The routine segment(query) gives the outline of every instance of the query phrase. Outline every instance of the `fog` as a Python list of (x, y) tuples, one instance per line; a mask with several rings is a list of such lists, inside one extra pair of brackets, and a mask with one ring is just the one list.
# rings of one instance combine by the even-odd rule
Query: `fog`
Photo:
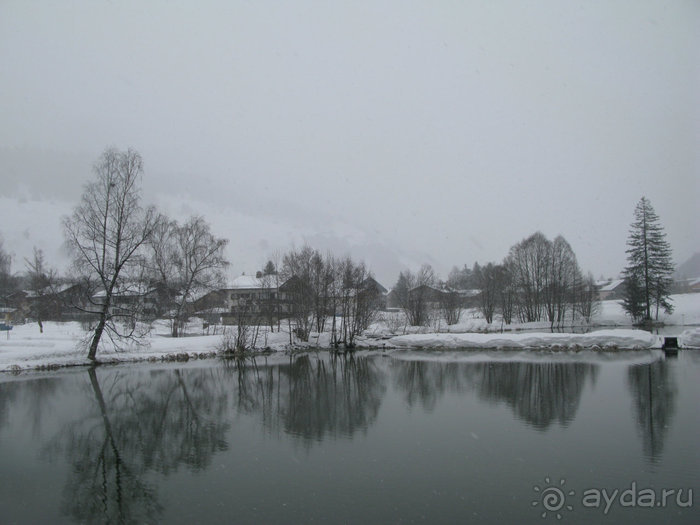
[(646, 195), (659, 215), (679, 264), (700, 249), (698, 191), (700, 168), (700, 3), (693, 1), (548, 2), (290, 2), (282, 5), (264, 2), (1, 2), (0, 7), (0, 234), (18, 272), (35, 245), (57, 266), (65, 265), (60, 218), (76, 205), (93, 163), (107, 146), (137, 149), (145, 159), (144, 198), (178, 219), (196, 213), (204, 215), (217, 235), (230, 238), (231, 275), (259, 270), (272, 252), (303, 244), (365, 259), (384, 284), (391, 287), (401, 269), (431, 263), (444, 278), (452, 266), (502, 260), (510, 246), (539, 229), (551, 238), (560, 233), (570, 242), (584, 271), (615, 276), (625, 264), (625, 242), (636, 202)]

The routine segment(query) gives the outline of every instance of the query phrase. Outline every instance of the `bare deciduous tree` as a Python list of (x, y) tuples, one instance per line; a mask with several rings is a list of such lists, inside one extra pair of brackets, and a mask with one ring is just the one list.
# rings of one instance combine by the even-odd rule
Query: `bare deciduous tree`
[(590, 324), (592, 317), (597, 314), (600, 308), (599, 292), (593, 276), (590, 272), (577, 287), (577, 298), (576, 305), (578, 312), (586, 322)]
[(364, 262), (356, 263), (349, 256), (339, 262), (340, 292), (341, 326), (342, 342), (347, 349), (355, 346), (355, 337), (368, 328), (370, 324), (374, 319), (379, 308), (380, 293), (371, 274), (367, 269)]
[(52, 288), (56, 281), (56, 272), (45, 264), (43, 251), (34, 247), (32, 260), (25, 259), (29, 288), (32, 293), (32, 314), (36, 319), (41, 333), (43, 333), (43, 321), (46, 320), (50, 312), (50, 301), (53, 294)]
[(89, 343), (88, 358), (94, 361), (101, 338), (105, 332), (114, 343), (135, 335), (133, 323), (126, 323), (126, 329), (120, 328), (116, 322), (129, 314), (122, 309), (113, 311), (113, 299), (119, 288), (123, 289), (141, 277), (144, 261), (140, 253), (144, 244), (150, 237), (157, 222), (155, 210), (151, 207), (145, 209), (141, 206), (139, 182), (143, 169), (142, 157), (135, 150), (120, 151), (116, 149), (106, 149), (93, 168), (97, 179), (86, 185), (80, 203), (69, 217), (64, 217), (63, 224), (67, 244), (73, 255), (74, 267), (84, 282), (92, 284), (90, 288), (100, 290), (103, 299), (97, 303), (92, 302), (91, 312), (97, 316), (97, 323)]
[(461, 315), (462, 308), (464, 304), (463, 298), (457, 290), (447, 287), (442, 289), (439, 298), (440, 309), (443, 317), (448, 325), (454, 325), (459, 322)]
[(2, 239), (0, 236), (0, 300), (3, 300), (8, 295), (14, 291), (17, 283), (11, 272), (11, 268), (12, 256), (4, 248)]
[(552, 328), (556, 325), (561, 326), (565, 321), (568, 308), (575, 303), (575, 286), (581, 279), (581, 273), (574, 253), (568, 242), (561, 236), (557, 236), (554, 241), (548, 244), (549, 254), (547, 258), (548, 266), (544, 279), (545, 284), (543, 294), (547, 317)]
[(325, 320), (329, 312), (329, 300), (327, 292), (330, 288), (327, 272), (321, 254), (307, 245), (298, 250), (292, 250), (283, 256), (282, 275), (289, 297), (290, 316), (294, 319), (296, 335), (303, 341), (307, 341), (310, 333), (315, 326), (320, 333), (323, 329)]
[(548, 319), (553, 329), (555, 324), (565, 323), (567, 313), (575, 300), (575, 283), (581, 279), (576, 257), (570, 245), (561, 235), (551, 242), (541, 232), (537, 232), (511, 248), (505, 264), (510, 274), (515, 300), (515, 307), (521, 322), (532, 322)]
[(503, 286), (503, 267), (495, 265), (490, 262), (488, 264), (478, 269), (475, 274), (480, 292), (479, 295), (479, 307), (487, 323), (491, 323), (498, 303), (501, 298), (501, 290)]
[(400, 306), (404, 311), (407, 317), (409, 324), (413, 326), (421, 326), (427, 324), (430, 319), (430, 307), (433, 302), (435, 290), (433, 288), (436, 282), (436, 277), (434, 271), (430, 265), (424, 264), (417, 273), (413, 273), (409, 270), (400, 273), (395, 289)]
[(205, 220), (199, 216), (192, 216), (183, 226), (174, 221), (161, 221), (154, 233), (151, 244), (153, 265), (161, 285), (169, 294), (174, 307), (172, 329), (172, 337), (181, 336), (189, 316), (188, 307), (195, 295), (205, 293), (214, 289), (224, 282), (224, 270), (229, 264), (224, 255), (223, 251), (228, 241), (214, 236)]

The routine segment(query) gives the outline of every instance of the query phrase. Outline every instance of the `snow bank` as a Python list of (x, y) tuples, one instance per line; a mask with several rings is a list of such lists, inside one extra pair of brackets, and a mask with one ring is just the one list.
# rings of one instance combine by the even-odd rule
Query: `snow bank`
[(679, 337), (678, 341), (681, 348), (700, 348), (700, 328), (695, 328), (693, 329), (685, 330)]
[(402, 348), (461, 348), (506, 349), (528, 348), (571, 349), (589, 348), (598, 349), (640, 349), (661, 348), (663, 341), (661, 337), (639, 330), (603, 330), (584, 334), (549, 333), (503, 334), (446, 333), (432, 334), (415, 334), (392, 337), (386, 341), (387, 345)]
[(479, 363), (483, 362), (492, 363), (496, 362), (567, 363), (584, 363), (599, 364), (603, 362), (609, 363), (638, 364), (649, 364), (664, 358), (663, 350), (655, 349), (605, 352), (589, 349), (574, 351), (554, 351), (547, 349), (507, 350), (472, 350), (466, 349), (454, 350), (450, 349), (438, 350), (429, 350), (412, 349), (408, 350), (395, 350), (390, 353), (392, 359), (405, 361), (456, 362)]
[[(82, 343), (86, 334), (78, 322), (60, 323), (46, 322), (44, 326), (44, 334), (40, 333), (37, 324), (16, 325), (9, 333), (9, 337), (4, 333), (0, 338), (0, 371), (8, 371), (47, 367), (83, 365), (92, 364), (87, 358), (87, 349)], [(120, 362), (167, 359), (185, 359), (184, 354), (189, 358), (213, 356), (220, 336), (195, 336), (173, 339), (161, 333), (155, 333), (145, 339), (144, 345), (133, 345), (120, 350), (106, 345), (98, 351), (97, 358), (99, 362), (115, 363)]]

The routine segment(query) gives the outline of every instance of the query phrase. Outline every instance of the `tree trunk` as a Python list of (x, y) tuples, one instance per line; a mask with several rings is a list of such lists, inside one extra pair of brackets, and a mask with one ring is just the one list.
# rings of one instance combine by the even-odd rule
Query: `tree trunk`
[(97, 326), (90, 346), (88, 355), (88, 359), (95, 361), (97, 348), (106, 324), (106, 316), (104, 310), (100, 316), (100, 320)]

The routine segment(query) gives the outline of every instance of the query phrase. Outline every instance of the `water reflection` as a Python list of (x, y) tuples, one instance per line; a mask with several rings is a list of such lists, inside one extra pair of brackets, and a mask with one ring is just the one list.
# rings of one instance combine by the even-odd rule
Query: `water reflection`
[(564, 426), (568, 425), (575, 417), (586, 381), (595, 382), (598, 372), (598, 365), (582, 363), (483, 362), (479, 363), (467, 363), (395, 360), (392, 365), (396, 386), (404, 392), (406, 402), (410, 406), (420, 403), (428, 412), (433, 409), (438, 399), (449, 391), (461, 393), (474, 389), (481, 398), (493, 402), (503, 401), (511, 407), (516, 416), (540, 430), (545, 430), (555, 421)]
[(308, 445), (327, 436), (352, 436), (355, 432), (366, 429), (375, 421), (386, 390), (386, 376), (374, 360), (350, 355), (332, 355), (326, 360), (303, 355), (275, 368), (258, 367), (256, 363), (234, 366), (237, 382), (237, 409), (261, 417), (265, 428), (272, 434), (292, 434)]
[(0, 383), (0, 429), (5, 426), (8, 420), (10, 405), (15, 401), (17, 390), (12, 382), (6, 382), (4, 383)]
[(213, 454), (227, 448), (225, 435), (228, 425), (223, 415), (227, 397), (217, 387), (210, 370), (190, 370), (186, 375), (178, 371), (153, 371), (149, 373), (124, 373), (114, 370), (100, 375), (93, 368), (88, 372), (90, 404), (85, 416), (67, 423), (46, 447), (50, 454), (59, 454), (71, 464), (70, 474), (63, 491), (62, 512), (81, 522), (97, 520), (112, 523), (132, 523), (156, 520), (162, 511), (155, 487), (149, 483), (147, 474), (151, 469), (167, 475), (183, 464), (194, 470), (206, 469)]
[(9, 407), (20, 398), (25, 409), (25, 414), (30, 415), (32, 435), (37, 437), (42, 431), (42, 424), (45, 420), (45, 416), (52, 410), (52, 400), (61, 383), (61, 379), (57, 377), (41, 377), (30, 381), (12, 381), (0, 383), (0, 429), (8, 423)]
[(473, 365), (471, 372), (475, 382), (477, 391), (481, 397), (493, 401), (503, 401), (510, 406), (516, 416), (539, 430), (545, 430), (555, 421), (566, 427), (575, 417), (586, 381), (595, 382), (599, 366), (585, 363), (481, 363)]
[(469, 365), (463, 363), (426, 361), (394, 360), (391, 365), (394, 378), (394, 383), (398, 390), (403, 392), (406, 403), (411, 407), (420, 403), (425, 410), (432, 411), (438, 401), (447, 391), (458, 392), (465, 392), (469, 387)]
[(662, 453), (664, 440), (674, 412), (677, 393), (677, 388), (669, 366), (664, 359), (648, 364), (631, 366), (628, 371), (628, 385), (633, 398), (633, 403), (638, 427), (642, 437), (643, 448), (645, 456), (653, 461), (658, 461)]
[[(22, 422), (27, 424), (23, 436), (36, 441), (49, 470), (67, 462), (67, 469), (54, 471), (60, 476), (60, 512), (76, 522), (134, 523), (168, 521), (169, 506), (180, 477), (173, 477), (170, 484), (162, 480), (181, 470), (201, 473), (200, 480), (209, 480), (209, 490), (216, 494), (223, 475), (219, 466), (237, 464), (235, 456), (257, 446), (255, 454), (277, 477), (280, 464), (264, 462), (267, 451), (285, 450), (289, 442), (308, 448), (310, 457), (332, 439), (352, 439), (377, 423), (384, 398), (392, 409), (390, 417), (401, 424), (406, 413), (394, 401), (402, 398), (409, 407), (421, 407), (425, 413), (412, 412), (409, 417), (429, 427), (463, 401), (469, 404), (472, 419), (517, 418), (526, 424), (516, 426), (531, 437), (541, 435), (554, 425), (568, 426), (575, 417), (589, 384), (600, 380), (598, 395), (612, 387), (616, 393), (627, 378), (647, 458), (659, 459), (677, 399), (673, 365), (660, 360), (650, 364), (604, 368), (607, 364), (553, 361), (436, 361), (322, 353), (296, 356), (269, 367), (263, 360), (242, 360), (171, 367), (108, 367), (0, 384), (0, 431)], [(387, 424), (378, 426), (361, 441), (375, 452), (390, 451), (403, 437)], [(630, 400), (618, 394), (608, 405), (592, 408), (617, 415)], [(611, 437), (611, 448), (628, 442), (635, 429), (631, 420), (622, 434)], [(570, 432), (561, 439), (576, 457), (579, 440)], [(408, 470), (398, 477), (415, 480), (421, 474)], [(535, 439), (531, 453), (536, 457), (544, 443)], [(254, 480), (267, 484), (263, 467)], [(468, 428), (455, 417), (454, 427), (465, 432)], [(232, 474), (230, 490), (235, 490), (237, 477)], [(362, 451), (350, 461), (362, 463)], [(348, 469), (348, 464), (340, 462), (336, 470)], [(444, 454), (451, 458), (456, 450), (445, 450)], [(437, 418), (429, 413), (443, 408)], [(262, 439), (265, 433), (279, 439)]]

